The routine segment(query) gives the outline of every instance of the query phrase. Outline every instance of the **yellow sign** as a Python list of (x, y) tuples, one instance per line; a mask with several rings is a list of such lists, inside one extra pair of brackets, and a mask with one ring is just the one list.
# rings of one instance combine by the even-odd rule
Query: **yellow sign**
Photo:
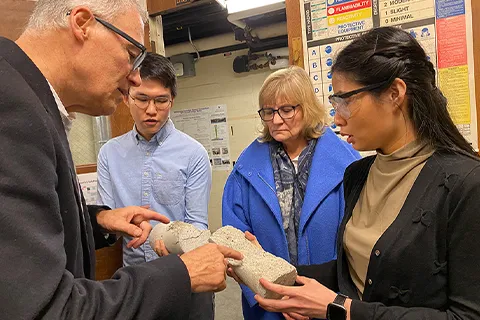
[(448, 108), (451, 116), (455, 124), (471, 124), (471, 117), (470, 96), (469, 83), (468, 66), (466, 65), (462, 66), (440, 69), (438, 70), (439, 74), (439, 85), (442, 92), (448, 100)]
[(346, 23), (354, 21), (362, 20), (366, 19), (371, 18), (372, 14), (372, 9), (370, 8), (364, 8), (366, 9), (357, 10), (355, 11), (342, 14), (331, 16), (328, 17), (328, 25), (331, 26), (333, 25)]

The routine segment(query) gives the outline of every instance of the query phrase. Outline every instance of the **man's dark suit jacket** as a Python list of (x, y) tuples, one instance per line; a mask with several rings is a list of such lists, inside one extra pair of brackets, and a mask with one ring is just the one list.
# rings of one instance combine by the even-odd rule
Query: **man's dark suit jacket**
[(173, 255), (134, 267), (122, 268), (109, 280), (101, 282), (94, 281), (95, 259), (95, 246), (100, 247), (106, 244), (96, 220), (96, 214), (101, 208), (92, 206), (87, 209), (79, 189), (66, 135), (58, 108), (45, 77), (21, 49), (15, 43), (0, 37), (0, 319), (187, 319), (190, 305), (190, 281), (186, 267), (177, 256)]

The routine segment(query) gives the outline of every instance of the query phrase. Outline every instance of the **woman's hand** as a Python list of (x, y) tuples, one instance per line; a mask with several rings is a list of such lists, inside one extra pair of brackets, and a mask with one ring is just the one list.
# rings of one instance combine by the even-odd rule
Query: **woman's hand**
[[(290, 313), (282, 313), (282, 314), (286, 320), (310, 320), (311, 318), (307, 316), (303, 316), (297, 313), (292, 312)], [(289, 299), (289, 297), (287, 296), (285, 296), (281, 299), (284, 300)]]
[(248, 240), (258, 248), (263, 250), (262, 246), (259, 243), (257, 239), (253, 234), (248, 231), (245, 231), (245, 238)]
[(312, 318), (295, 313), (282, 313), (282, 314), (286, 320), (308, 320), (312, 319)]
[(260, 282), (266, 289), (288, 297), (288, 299), (277, 300), (273, 299), (267, 299), (255, 294), (255, 298), (261, 307), (270, 312), (280, 312), (286, 314), (290, 319), (286, 317), (286, 319), (304, 320), (310, 318), (320, 318), (325, 319), (327, 307), (336, 297), (336, 293), (330, 290), (313, 279), (308, 278), (301, 276), (297, 276), (296, 282), (303, 286), (285, 286), (274, 284), (264, 279), (260, 279)]

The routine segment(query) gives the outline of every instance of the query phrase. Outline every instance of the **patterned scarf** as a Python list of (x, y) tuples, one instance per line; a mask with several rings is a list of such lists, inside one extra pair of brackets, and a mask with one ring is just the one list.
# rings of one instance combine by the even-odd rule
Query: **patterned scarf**
[(298, 256), (297, 252), (298, 240), (298, 230), (300, 222), (301, 209), (302, 209), (310, 168), (317, 141), (317, 139), (313, 139), (308, 142), (307, 146), (300, 154), (298, 164), (298, 172), (295, 172), (295, 168), (291, 160), (285, 150), (282, 144), (276, 141), (270, 142), (270, 156), (273, 168), (277, 196), (281, 209), (283, 224), (287, 240), (291, 263), (297, 266)]

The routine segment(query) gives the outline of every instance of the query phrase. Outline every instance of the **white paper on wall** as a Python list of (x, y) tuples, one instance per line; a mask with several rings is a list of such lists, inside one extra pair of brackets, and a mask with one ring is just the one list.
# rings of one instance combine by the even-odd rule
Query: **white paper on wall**
[(94, 172), (92, 173), (80, 174), (79, 173), (78, 178), (84, 198), (85, 198), (87, 205), (92, 205), (96, 204), (97, 194), (97, 174), (98, 173)]
[(227, 121), (227, 106), (223, 104), (221, 105), (209, 106), (198, 108), (171, 111), (170, 116), (177, 129), (187, 134), (202, 144), (208, 152), (211, 165), (213, 170), (230, 170), (232, 166), (230, 156), (229, 135)]

